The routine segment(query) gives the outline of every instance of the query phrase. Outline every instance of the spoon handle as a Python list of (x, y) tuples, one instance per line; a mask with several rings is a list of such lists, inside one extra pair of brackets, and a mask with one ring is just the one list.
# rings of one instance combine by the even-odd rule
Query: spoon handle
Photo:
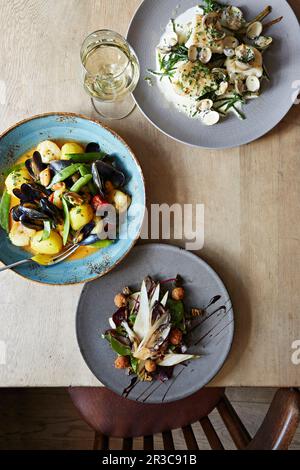
[(22, 265), (32, 260), (30, 259), (32, 258), (27, 258), (29, 259), (25, 259), (14, 263), (3, 267), (1, 269), (0, 267), (0, 272)]

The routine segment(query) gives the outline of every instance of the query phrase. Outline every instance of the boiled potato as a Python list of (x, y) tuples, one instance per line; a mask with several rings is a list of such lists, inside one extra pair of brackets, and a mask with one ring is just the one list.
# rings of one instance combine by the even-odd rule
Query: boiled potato
[(59, 160), (61, 157), (61, 151), (57, 144), (52, 141), (48, 140), (41, 142), (37, 147), (37, 151), (40, 153), (43, 163), (48, 163), (53, 160)]
[(32, 179), (29, 173), (25, 167), (20, 169), (12, 171), (7, 177), (5, 181), (5, 185), (8, 193), (11, 195), (13, 194), (13, 190), (17, 188), (20, 188), (23, 183), (28, 183), (32, 181)]
[(131, 203), (131, 197), (123, 192), (119, 190), (114, 190), (109, 193), (109, 202), (110, 202), (114, 205), (118, 212), (123, 212), (127, 210)]
[(9, 235), (10, 240), (13, 245), (21, 247), (27, 246), (31, 243), (30, 242), (31, 237), (35, 235), (36, 231), (28, 228), (24, 226), (19, 222), (13, 222)]
[(57, 254), (61, 251), (63, 246), (63, 242), (61, 236), (57, 232), (52, 230), (48, 239), (42, 241), (43, 230), (36, 232), (36, 234), (32, 237), (31, 242), (31, 247), (36, 253), (40, 254), (53, 255)]
[(68, 160), (67, 154), (77, 154), (84, 153), (84, 150), (82, 146), (77, 143), (73, 142), (69, 142), (64, 144), (61, 149), (61, 159), (64, 160)]
[(94, 214), (92, 207), (88, 204), (82, 204), (82, 205), (74, 207), (70, 210), (70, 221), (72, 229), (76, 231), (80, 230), (87, 224), (93, 220)]

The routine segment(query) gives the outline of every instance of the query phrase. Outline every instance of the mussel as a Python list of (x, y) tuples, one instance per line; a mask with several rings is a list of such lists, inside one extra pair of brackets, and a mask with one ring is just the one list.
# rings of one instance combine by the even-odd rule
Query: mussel
[(13, 194), (18, 198), (20, 199), (22, 204), (24, 203), (31, 202), (39, 201), (42, 197), (47, 197), (48, 193), (43, 187), (43, 189), (39, 186), (35, 184), (31, 184), (23, 183), (20, 188), (16, 188), (13, 190)]
[(72, 165), (73, 162), (72, 161), (64, 160), (52, 160), (49, 164), (50, 169), (56, 174), (57, 173), (58, 173), (67, 167), (71, 165)]
[(43, 222), (38, 220), (31, 220), (27, 215), (23, 214), (20, 218), (20, 220), (21, 224), (27, 228), (38, 231), (43, 229)]
[(28, 159), (25, 161), (25, 165), (29, 173), (35, 181), (39, 181), (40, 177), (40, 173), (47, 168), (47, 165), (42, 162), (42, 160), (41, 156), (39, 152), (35, 151), (33, 154), (32, 158)]
[(109, 163), (101, 161), (102, 160), (98, 160), (92, 164), (92, 168), (93, 180), (98, 188), (101, 195), (105, 198), (105, 183), (109, 180), (113, 185), (115, 187), (122, 187), (125, 183), (125, 176), (123, 172), (117, 169)]
[(98, 143), (92, 142), (88, 144), (87, 145), (85, 151), (87, 153), (101, 152), (100, 151), (100, 147)]
[(42, 198), (39, 203), (41, 208), (42, 212), (52, 220), (55, 224), (59, 224), (63, 222), (63, 219), (61, 211), (51, 202), (46, 198)]
[(12, 210), (12, 216), (14, 221), (18, 221), (22, 223), (26, 227), (31, 229), (38, 230), (42, 229), (45, 221), (49, 220), (49, 217), (38, 209), (38, 206), (30, 204), (22, 205), (15, 206)]

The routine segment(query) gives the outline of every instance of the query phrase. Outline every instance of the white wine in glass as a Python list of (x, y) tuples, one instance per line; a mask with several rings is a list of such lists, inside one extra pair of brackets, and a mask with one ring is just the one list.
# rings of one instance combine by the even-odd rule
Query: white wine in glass
[(131, 94), (137, 85), (140, 75), (140, 69), (138, 60), (136, 54), (124, 38), (119, 34), (109, 30), (101, 30), (93, 33), (87, 37), (82, 46), (81, 51), (81, 59), (84, 70), (84, 85), (85, 89), (92, 99), (93, 104), (96, 110), (102, 117), (110, 119), (121, 119), (129, 114), (133, 109), (135, 105), (133, 98)]

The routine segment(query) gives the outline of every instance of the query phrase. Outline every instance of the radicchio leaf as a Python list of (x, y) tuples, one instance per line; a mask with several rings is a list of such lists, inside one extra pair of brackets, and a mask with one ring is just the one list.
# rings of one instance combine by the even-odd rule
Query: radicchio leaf
[(128, 315), (128, 311), (126, 307), (121, 307), (113, 314), (112, 319), (116, 326), (120, 326), (124, 320), (127, 320)]

